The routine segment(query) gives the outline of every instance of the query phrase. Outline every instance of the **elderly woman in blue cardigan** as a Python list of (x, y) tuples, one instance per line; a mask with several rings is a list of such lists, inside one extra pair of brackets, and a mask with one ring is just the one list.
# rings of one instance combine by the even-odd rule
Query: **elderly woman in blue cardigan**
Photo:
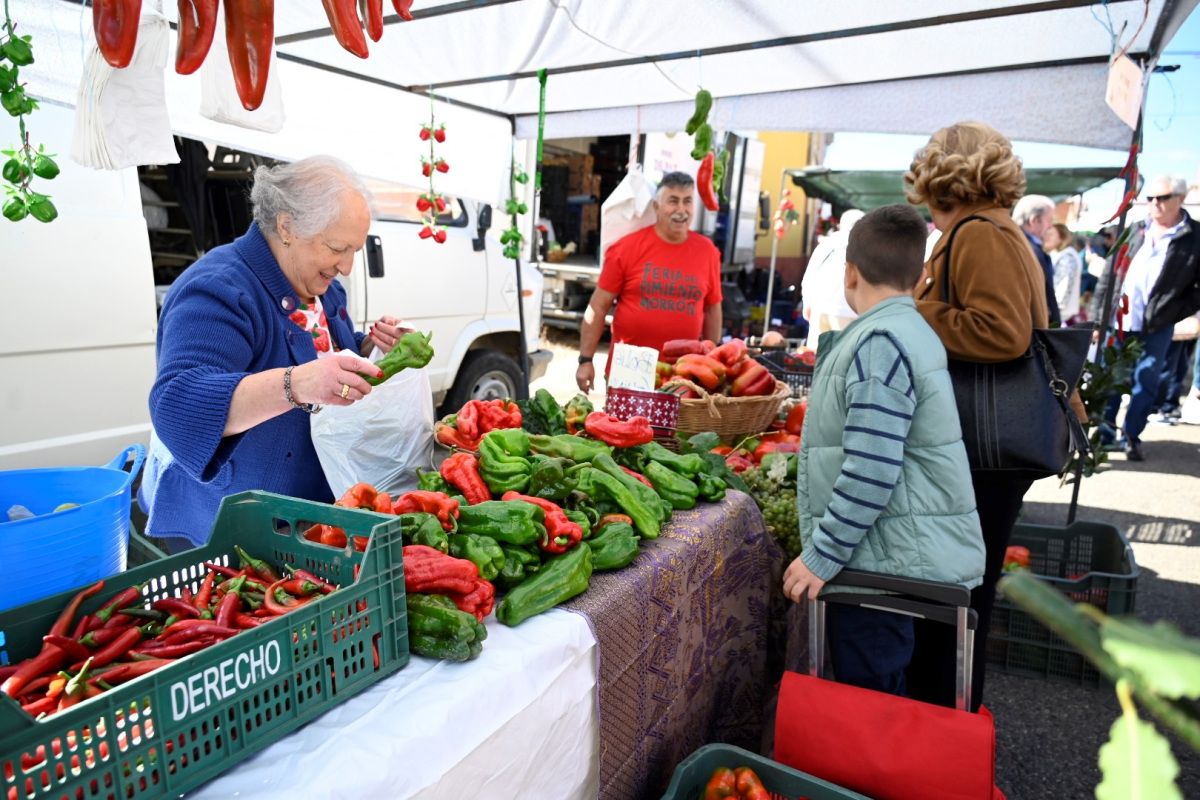
[(164, 539), (173, 551), (204, 543), (223, 496), (254, 488), (328, 503), (333, 499), (310, 437), (309, 416), (325, 405), (351, 405), (372, 391), (363, 375), (382, 373), (363, 357), (377, 347), (386, 353), (402, 333), (395, 318), (382, 317), (365, 336), (352, 328), (345, 291), (335, 278), (349, 274), (366, 240), (371, 219), (370, 193), (350, 168), (338, 159), (319, 155), (290, 164), (256, 169), (251, 196), (253, 223), (234, 243), (213, 249), (183, 273), (166, 296), (157, 336), (158, 372), (148, 402), (156, 435), (140, 498), (149, 515), (148, 534)]

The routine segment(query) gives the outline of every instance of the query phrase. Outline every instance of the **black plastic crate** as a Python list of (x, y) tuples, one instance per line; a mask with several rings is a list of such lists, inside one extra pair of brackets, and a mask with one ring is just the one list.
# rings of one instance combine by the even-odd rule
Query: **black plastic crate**
[(802, 367), (798, 368), (786, 366), (785, 358), (786, 354), (784, 350), (767, 350), (753, 358), (769, 370), (772, 376), (787, 383), (792, 393), (792, 398), (799, 399), (808, 396), (812, 384), (814, 369)]
[[(1132, 615), (1135, 609), (1138, 569), (1131, 547), (1120, 531), (1110, 524), (1080, 521), (1066, 527), (1017, 524), (1009, 544), (1027, 547), (1030, 552), (1030, 570), (1064, 594), (1070, 601), (1088, 603), (1110, 615)], [(987, 650), (988, 666), (1007, 673), (1064, 680), (1088, 686), (1099, 686), (1101, 674), (1064, 639), (1049, 630), (1002, 595), (998, 593), (991, 620)]]

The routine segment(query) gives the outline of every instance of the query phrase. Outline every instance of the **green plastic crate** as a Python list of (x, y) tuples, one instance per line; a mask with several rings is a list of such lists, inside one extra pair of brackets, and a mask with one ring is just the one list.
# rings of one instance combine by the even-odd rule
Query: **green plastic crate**
[[(1132, 615), (1135, 609), (1138, 568), (1130, 545), (1117, 528), (1105, 523), (1078, 521), (1067, 527), (1018, 524), (1014, 528), (1009, 544), (1027, 547), (1030, 552), (1030, 570), (1074, 602), (1088, 603), (1110, 615)], [(1101, 681), (1100, 672), (1068, 643), (1002, 595), (997, 594), (991, 620), (987, 649), (988, 666), (1006, 673), (1063, 680), (1087, 686), (1098, 686)]]
[(677, 766), (662, 800), (703, 800), (706, 786), (714, 771), (720, 767), (736, 768), (744, 766), (752, 768), (775, 800), (870, 800), (863, 795), (839, 787), (736, 746), (724, 744), (710, 744), (696, 750)]
[[(310, 570), (343, 588), (294, 611), (39, 722), (31, 719), (12, 699), (0, 693), (0, 798), (7, 800), (128, 800), (176, 796), (207, 781), (406, 664), (409, 658), (400, 525), (397, 518), (258, 492), (245, 492), (224, 499), (207, 545), (111, 577), (102, 592), (83, 605), (82, 614), (94, 611), (118, 590), (144, 582), (147, 602), (176, 594), (186, 585), (195, 591), (205, 572), (203, 561), (236, 565), (235, 543), (278, 567), (287, 564)], [(16, 662), (37, 652), (44, 636), (74, 590), (0, 613), (0, 664)], [(304, 540), (300, 534), (311, 522), (341, 526), (348, 534), (372, 537), (366, 553), (331, 548)]]

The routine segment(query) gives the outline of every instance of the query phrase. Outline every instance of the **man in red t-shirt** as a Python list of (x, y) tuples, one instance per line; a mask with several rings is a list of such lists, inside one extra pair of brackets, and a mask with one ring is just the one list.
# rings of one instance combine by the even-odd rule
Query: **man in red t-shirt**
[(656, 224), (627, 235), (608, 248), (597, 287), (586, 310), (581, 330), (579, 365), (576, 377), (579, 388), (586, 393), (594, 386), (595, 370), (592, 359), (604, 329), (606, 315), (616, 301), (611, 340), (660, 350), (665, 342), (674, 338), (719, 340), (722, 326), (721, 302), (722, 298), (719, 251), (707, 237), (689, 230), (694, 208), (694, 180), (684, 172), (671, 172), (663, 176), (655, 200)]

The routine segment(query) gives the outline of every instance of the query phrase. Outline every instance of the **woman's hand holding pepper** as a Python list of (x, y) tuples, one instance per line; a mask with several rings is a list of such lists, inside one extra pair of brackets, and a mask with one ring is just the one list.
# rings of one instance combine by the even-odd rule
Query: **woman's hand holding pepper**
[(364, 356), (369, 354), (374, 347), (378, 347), (384, 354), (388, 353), (402, 336), (414, 329), (401, 326), (401, 320), (391, 316), (383, 316), (377, 322), (373, 324), (363, 344)]
[[(371, 363), (349, 352), (343, 352), (334, 356), (315, 360), (296, 367), (292, 375), (293, 394), (297, 402), (330, 405), (347, 406), (361, 399), (372, 390), (362, 375), (371, 374), (382, 376), (382, 372)], [(344, 398), (342, 395), (344, 386), (350, 387)]]

